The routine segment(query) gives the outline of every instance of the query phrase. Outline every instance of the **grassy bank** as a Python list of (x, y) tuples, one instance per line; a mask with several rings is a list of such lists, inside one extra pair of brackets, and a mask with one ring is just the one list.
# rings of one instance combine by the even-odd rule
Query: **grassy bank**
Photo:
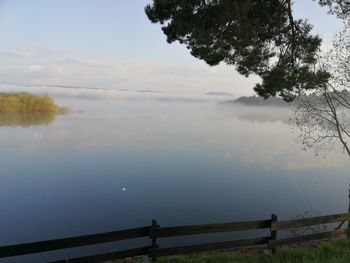
[(32, 94), (25, 92), (19, 92), (17, 93), (0, 93), (0, 114), (4, 115), (21, 114), (29, 114), (52, 113), (57, 114), (62, 113), (66, 113), (67, 109), (56, 105), (52, 98), (47, 95), (38, 95)]
[[(316, 247), (302, 247), (304, 246), (279, 248), (274, 256), (256, 252), (249, 253), (229, 252), (217, 252), (196, 254), (184, 256), (179, 256), (159, 258), (156, 262), (161, 263), (330, 263), (346, 263), (350, 262), (350, 241), (346, 240), (338, 240), (340, 241), (325, 242)], [(149, 259), (131, 259), (123, 261), (114, 261), (115, 263), (124, 262), (129, 262), (142, 263), (149, 262)]]

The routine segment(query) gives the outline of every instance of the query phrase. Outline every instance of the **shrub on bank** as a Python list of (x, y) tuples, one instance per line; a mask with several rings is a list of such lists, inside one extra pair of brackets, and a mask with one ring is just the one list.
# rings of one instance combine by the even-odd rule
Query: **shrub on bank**
[(47, 95), (38, 95), (25, 92), (9, 93), (3, 93), (3, 91), (0, 95), (0, 114), (25, 114), (48, 113), (64, 113), (68, 109), (57, 106), (51, 97)]

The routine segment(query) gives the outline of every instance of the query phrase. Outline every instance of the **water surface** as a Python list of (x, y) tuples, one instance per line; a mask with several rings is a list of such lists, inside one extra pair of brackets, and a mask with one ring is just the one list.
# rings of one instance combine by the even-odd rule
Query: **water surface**
[[(349, 161), (341, 151), (328, 154), (327, 158), (317, 157), (311, 152), (304, 152), (296, 142), (297, 134), (293, 133), (288, 123), (289, 110), (285, 108), (246, 107), (208, 102), (133, 101), (70, 99), (60, 99), (57, 104), (69, 106), (74, 112), (67, 116), (58, 116), (53, 120), (22, 125), (18, 123), (0, 126), (0, 245), (4, 245), (107, 231), (149, 225), (153, 217), (163, 226), (187, 224), (214, 223), (241, 220), (268, 219), (273, 212), (281, 218), (290, 218), (308, 211), (317, 214), (344, 213), (348, 210)], [(6, 259), (0, 262), (41, 262), (81, 253), (100, 251), (102, 247), (74, 252)], [(125, 246), (114, 245), (114, 250)], [(135, 242), (126, 245), (134, 246), (139, 243)]]

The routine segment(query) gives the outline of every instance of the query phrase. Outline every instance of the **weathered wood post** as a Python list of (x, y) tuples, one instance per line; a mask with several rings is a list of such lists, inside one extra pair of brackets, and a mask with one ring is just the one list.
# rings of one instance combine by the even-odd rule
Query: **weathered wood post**
[(156, 229), (159, 228), (159, 225), (158, 225), (156, 220), (154, 219), (152, 219), (152, 225), (150, 230), (149, 237), (152, 241), (152, 245), (149, 252), (149, 256), (151, 257), (152, 262), (155, 262), (156, 260), (156, 251), (158, 247), (157, 242), (157, 240)]
[(274, 255), (276, 252), (276, 244), (272, 241), (275, 241), (277, 238), (277, 219), (278, 219), (277, 215), (273, 214), (271, 216), (271, 220), (270, 233), (271, 235), (269, 240), (273, 242), (269, 242), (269, 248), (272, 254)]

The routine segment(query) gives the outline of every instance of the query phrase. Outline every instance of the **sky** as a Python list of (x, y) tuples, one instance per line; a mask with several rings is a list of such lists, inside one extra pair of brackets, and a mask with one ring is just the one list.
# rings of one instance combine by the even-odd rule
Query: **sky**
[[(96, 88), (117, 91), (155, 91), (172, 96), (194, 97), (203, 95), (209, 92), (220, 92), (234, 96), (253, 95), (253, 85), (260, 80), (254, 76), (247, 78), (239, 75), (233, 67), (222, 65), (211, 67), (191, 56), (186, 48), (179, 44), (168, 44), (158, 24), (151, 24), (144, 13), (144, 8), (151, 0), (6, 0), (0, 0), (0, 32), (1, 36), (0, 47), (0, 90), (11, 90), (15, 88), (30, 89), (34, 86), (39, 86), (43, 89), (51, 89), (50, 85), (60, 85)], [(306, 18), (315, 26), (313, 31), (324, 37), (324, 46), (329, 46), (334, 33), (341, 28), (341, 22), (327, 13), (327, 9), (319, 7), (317, 3), (311, 0), (295, 0), (294, 9), (297, 17)]]

